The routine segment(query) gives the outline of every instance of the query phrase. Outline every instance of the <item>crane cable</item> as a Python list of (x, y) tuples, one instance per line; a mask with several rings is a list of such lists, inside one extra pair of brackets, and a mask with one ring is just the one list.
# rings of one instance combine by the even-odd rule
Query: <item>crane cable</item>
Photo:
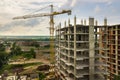
[(50, 6), (47, 6), (49, 5), (42, 7), (41, 8), (29, 13), (30, 14), (26, 14), (28, 15), (35, 14), (33, 13), (38, 12)]

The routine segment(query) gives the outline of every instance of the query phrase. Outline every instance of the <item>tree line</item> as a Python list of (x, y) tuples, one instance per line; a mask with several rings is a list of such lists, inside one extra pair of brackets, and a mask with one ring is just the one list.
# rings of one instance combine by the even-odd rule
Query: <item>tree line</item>
[(12, 45), (11, 49), (10, 47), (10, 51), (8, 54), (6, 51), (6, 47), (9, 46), (9, 47), (11, 46), (4, 43), (0, 43), (0, 68), (2, 68), (2, 66), (8, 64), (9, 59), (10, 59), (15, 56), (23, 56), (23, 57), (28, 59), (33, 58), (35, 58), (35, 53), (34, 49), (30, 49), (30, 51), (24, 52), (26, 51), (22, 51), (20, 46), (16, 45), (16, 43), (15, 41)]

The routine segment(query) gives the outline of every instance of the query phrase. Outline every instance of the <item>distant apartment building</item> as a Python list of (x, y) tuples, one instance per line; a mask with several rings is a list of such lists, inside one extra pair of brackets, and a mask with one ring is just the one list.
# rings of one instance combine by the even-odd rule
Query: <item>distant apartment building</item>
[[(58, 26), (56, 30), (56, 64), (56, 68), (57, 76), (59, 76), (59, 79), (62, 80), (105, 80), (107, 79), (107, 75), (110, 75), (106, 72), (108, 72), (108, 68), (107, 70), (108, 65), (107, 63), (108, 57), (107, 53), (108, 51), (107, 42), (108, 44), (107, 37), (107, 26), (105, 26), (107, 22), (106, 21), (105, 19), (104, 23), (106, 23), (102, 26), (97, 26), (97, 21), (95, 25), (94, 22), (94, 18), (89, 18), (89, 25), (86, 25), (86, 21), (85, 20), (85, 25), (81, 24), (80, 25), (76, 24), (76, 16), (74, 19), (74, 23), (73, 27), (70, 23), (70, 20), (68, 20), (68, 26), (66, 26), (66, 21), (63, 28), (61, 28), (61, 25)], [(105, 42), (103, 46), (101, 43)], [(99, 32), (102, 30), (103, 33)], [(102, 36), (103, 34), (104, 36), (104, 37)], [(102, 37), (102, 39), (101, 38), (99, 37)], [(104, 46), (104, 49), (103, 47)]]

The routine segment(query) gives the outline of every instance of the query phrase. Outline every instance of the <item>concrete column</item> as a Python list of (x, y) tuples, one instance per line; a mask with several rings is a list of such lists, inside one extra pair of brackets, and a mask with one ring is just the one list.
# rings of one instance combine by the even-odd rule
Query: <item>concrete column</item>
[[(58, 61), (60, 62), (60, 51), (59, 53), (60, 49), (60, 32), (59, 34), (60, 30), (59, 32), (60, 24), (58, 27), (58, 58), (59, 60)], [(59, 70), (60, 68), (60, 64), (59, 65)]]
[[(76, 15), (74, 18), (74, 75), (76, 75)], [(74, 77), (74, 80), (76, 80), (76, 77)]]
[(96, 20), (95, 22), (95, 26), (97, 26), (98, 25), (98, 21)]
[(98, 36), (97, 29), (99, 28), (95, 27), (94, 26), (95, 32), (94, 30), (95, 34), (95, 48), (98, 48), (97, 43), (98, 43), (97, 38), (97, 34)]
[(83, 25), (83, 20), (81, 20), (81, 25)]
[(86, 25), (86, 20), (84, 20), (84, 25)]
[[(99, 34), (100, 32), (99, 39), (99, 47), (102, 48), (103, 48), (102, 43), (103, 45), (102, 40), (102, 28), (99, 28)], [(99, 53), (102, 54), (102, 50), (100, 48)]]
[[(68, 21), (68, 33), (70, 33), (70, 18)], [(70, 49), (70, 35), (68, 35), (68, 48)], [(70, 50), (69, 49), (68, 51), (68, 63), (70, 63), (70, 56), (69, 58), (70, 54)]]
[[(107, 48), (108, 41), (107, 36), (107, 28), (108, 30), (107, 25), (107, 18), (105, 18), (104, 21), (104, 41), (105, 39), (104, 47), (105, 51), (104, 49), (105, 55), (105, 57), (109, 56), (107, 54), (107, 50), (108, 46)], [(107, 72), (108, 70), (106, 66), (104, 66), (105, 71)], [(105, 58), (105, 62), (106, 60), (105, 64), (107, 65), (107, 60), (109, 59)], [(107, 79), (107, 76), (105, 76), (105, 80)]]
[(115, 33), (116, 37), (115, 35), (115, 46), (116, 44), (115, 48), (116, 54), (115, 52), (116, 58), (116, 75), (118, 75), (118, 64), (119, 66), (118, 61), (118, 26), (116, 26)]
[(66, 28), (66, 22), (65, 20), (64, 25)]
[[(68, 39), (68, 35), (67, 32), (68, 34), (68, 29), (66, 25), (66, 20), (64, 23), (65, 30), (67, 37), (66, 38), (65, 47), (68, 47), (68, 42), (67, 44)], [(65, 58), (65, 60), (68, 61), (67, 59), (68, 53), (66, 51), (65, 55), (66, 53)], [(65, 64), (64, 66), (66, 67)], [(67, 73), (66, 75), (68, 76)]]
[[(65, 33), (66, 35), (67, 33), (66, 24), (66, 20), (64, 23)], [(64, 35), (65, 39), (66, 41), (67, 39)], [(66, 44), (65, 42), (64, 44)]]
[(95, 53), (95, 48), (94, 50), (95, 46), (94, 33), (94, 18), (89, 18), (89, 80), (94, 80), (94, 63), (95, 65), (94, 61)]
[[(97, 34), (98, 36), (97, 31), (98, 28), (97, 27), (93, 27), (95, 28), (95, 34), (96, 32), (95, 37), (95, 47), (97, 48), (98, 47), (97, 44)], [(95, 20), (95, 26), (97, 26), (97, 20)]]
[[(58, 24), (56, 31), (57, 35), (57, 39), (58, 49), (59, 50), (59, 26)], [(58, 54), (58, 55), (56, 55), (58, 60), (57, 63), (59, 63), (59, 56), (59, 51), (56, 51)], [(59, 64), (58, 65), (58, 71), (59, 69)]]
[[(60, 31), (61, 27), (61, 22), (59, 25), (59, 59), (62, 58), (60, 57), (61, 53), (61, 46), (60, 48), (61, 44), (60, 46), (61, 42), (61, 29)], [(60, 60), (60, 64), (59, 66), (61, 71), (61, 66), (60, 68), (61, 63), (60, 59), (59, 62)]]
[[(69, 48), (68, 53), (68, 63), (70, 63), (70, 56), (69, 58), (70, 54), (70, 34), (69, 36), (70, 30), (70, 18), (68, 21), (68, 50)], [(70, 70), (70, 67), (68, 67), (68, 70)], [(70, 77), (69, 74), (68, 77)]]
[(104, 21), (104, 26), (107, 26), (107, 18), (105, 18)]
[(70, 25), (70, 19), (68, 19), (68, 25)]

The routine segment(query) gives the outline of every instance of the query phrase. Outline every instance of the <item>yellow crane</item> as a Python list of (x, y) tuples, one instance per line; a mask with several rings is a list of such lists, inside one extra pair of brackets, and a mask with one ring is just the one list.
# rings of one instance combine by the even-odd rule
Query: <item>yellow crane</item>
[(50, 5), (51, 9), (51, 12), (49, 13), (42, 13), (30, 15), (27, 15), (15, 17), (12, 19), (25, 19), (30, 18), (41, 17), (50, 16), (50, 62), (53, 63), (54, 63), (55, 58), (54, 49), (54, 16), (56, 15), (68, 13), (69, 16), (71, 14), (71, 10), (63, 10), (59, 12), (53, 11), (53, 5)]

